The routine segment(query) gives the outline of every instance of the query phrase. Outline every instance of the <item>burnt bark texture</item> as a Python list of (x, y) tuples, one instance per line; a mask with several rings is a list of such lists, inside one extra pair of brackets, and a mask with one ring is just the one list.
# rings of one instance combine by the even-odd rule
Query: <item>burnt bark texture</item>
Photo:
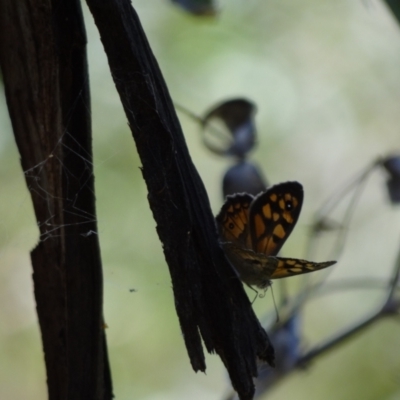
[[(86, 38), (79, 2), (75, 0), (1, 0), (0, 5), (0, 59), (8, 106), (26, 180), (31, 195), (40, 233), (40, 241), (31, 254), (35, 295), (43, 345), (50, 399), (108, 399), (113, 397), (102, 313), (102, 274), (96, 222), (91, 142), (90, 106), (85, 46)], [(171, 275), (176, 309), (192, 366), (195, 371), (206, 371), (202, 339), (208, 352), (217, 352), (227, 368), (234, 387), (242, 399), (252, 399), (254, 391), (253, 378), (257, 373), (256, 360), (261, 359), (273, 365), (273, 349), (255, 314), (239, 280), (224, 256), (218, 242), (215, 225), (204, 186), (190, 158), (181, 129), (166, 86), (135, 11), (128, 0), (87, 0), (100, 33), (109, 62), (111, 72), (125, 110), (143, 166), (143, 175), (148, 188), (148, 198)]]
[(1, 0), (0, 5), (0, 60), (8, 107), (26, 181), (31, 196), (40, 234), (39, 243), (31, 253), (35, 299), (42, 338), (47, 377), (49, 399), (112, 399), (112, 390), (103, 319), (102, 269), (97, 233), (92, 160), (90, 106), (86, 52), (86, 36), (79, 0)]
[(273, 363), (273, 350), (267, 336), (256, 317), (240, 282), (226, 259), (219, 245), (214, 220), (204, 186), (192, 162), (166, 85), (136, 13), (129, 0), (86, 0), (100, 34), (115, 84), (120, 96), (142, 163), (142, 172), (148, 188), (148, 200), (157, 224), (157, 231), (162, 244), (172, 279), (176, 310), (191, 363), (194, 371), (205, 371), (206, 367), (201, 338), (209, 352), (217, 352), (227, 368), (234, 387), (242, 399), (252, 399), (254, 391), (253, 378), (257, 373), (256, 358)]

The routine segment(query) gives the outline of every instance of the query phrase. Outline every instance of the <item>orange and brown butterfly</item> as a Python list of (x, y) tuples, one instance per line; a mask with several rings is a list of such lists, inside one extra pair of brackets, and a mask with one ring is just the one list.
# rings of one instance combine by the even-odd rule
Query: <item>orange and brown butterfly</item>
[(237, 271), (242, 281), (248, 285), (266, 289), (270, 284), (270, 279), (277, 279), (316, 271), (333, 265), (337, 261), (331, 261), (318, 263), (299, 259), (275, 257), (292, 231), (299, 217), (303, 201), (303, 186), (297, 182), (287, 182), (273, 186), (255, 197), (246, 193), (242, 193), (228, 196), (216, 219), (222, 246), (228, 259)]

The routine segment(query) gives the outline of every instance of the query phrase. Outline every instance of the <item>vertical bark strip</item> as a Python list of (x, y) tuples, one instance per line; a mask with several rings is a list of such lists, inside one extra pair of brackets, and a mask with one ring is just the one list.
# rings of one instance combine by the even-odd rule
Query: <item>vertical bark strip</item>
[(200, 336), (209, 352), (217, 352), (227, 367), (233, 384), (242, 399), (251, 399), (254, 392), (252, 377), (257, 374), (256, 357), (273, 363), (273, 350), (264, 331), (256, 318), (240, 283), (224, 256), (218, 244), (215, 225), (204, 186), (189, 156), (183, 134), (174, 110), (167, 88), (137, 16), (129, 0), (87, 0), (100, 34), (108, 59), (112, 75), (126, 113), (143, 166), (143, 174), (149, 192), (148, 198), (157, 226), (157, 232), (163, 244), (164, 252), (171, 274), (176, 308), (188, 353), (194, 370), (204, 371), (206, 366)]
[(41, 0), (2, 0), (0, 4), (0, 60), (5, 86), (7, 103), (26, 181), (31, 195), (40, 233), (39, 243), (31, 253), (35, 298), (42, 337), (47, 376), (49, 399), (110, 399), (112, 395), (111, 381), (103, 323), (102, 304), (102, 271), (97, 231), (92, 160), (90, 108), (86, 53), (86, 36), (79, 1)]

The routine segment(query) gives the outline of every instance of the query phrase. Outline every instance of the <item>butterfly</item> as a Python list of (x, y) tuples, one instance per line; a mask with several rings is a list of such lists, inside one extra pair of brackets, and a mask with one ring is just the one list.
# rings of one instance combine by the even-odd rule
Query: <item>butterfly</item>
[(299, 217), (303, 201), (303, 186), (297, 182), (287, 182), (273, 186), (255, 197), (247, 193), (240, 193), (228, 196), (216, 219), (222, 247), (228, 259), (238, 273), (242, 281), (251, 287), (255, 286), (261, 289), (266, 289), (270, 284), (270, 279), (277, 279), (311, 272), (328, 267), (336, 263), (336, 261), (320, 262), (320, 263), (299, 259), (276, 257), (277, 254), (292, 231)]

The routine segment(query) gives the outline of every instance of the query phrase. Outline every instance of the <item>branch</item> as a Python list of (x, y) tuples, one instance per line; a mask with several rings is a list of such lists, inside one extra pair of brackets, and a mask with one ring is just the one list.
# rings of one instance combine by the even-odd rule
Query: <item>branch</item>
[(128, 0), (87, 0), (100, 34), (110, 66), (112, 75), (130, 125), (143, 166), (142, 172), (148, 188), (148, 198), (171, 275), (177, 313), (192, 366), (195, 371), (205, 371), (205, 363), (200, 334), (209, 352), (217, 352), (227, 368), (234, 386), (243, 399), (251, 399), (254, 392), (253, 377), (257, 374), (256, 357), (273, 363), (273, 350), (265, 333), (255, 316), (241, 283), (226, 260), (218, 243), (214, 220), (204, 186), (192, 162), (165, 83), (137, 16)]
[(86, 38), (80, 6), (78, 0), (66, 2), (44, 0), (40, 2), (33, 0), (5, 0), (0, 2), (0, 59), (9, 111), (27, 185), (31, 195), (40, 233), (40, 241), (31, 254), (35, 296), (46, 364), (49, 399), (109, 399), (113, 396), (108, 362), (102, 310), (102, 273), (98, 237), (90, 232), (97, 232), (92, 162), (90, 104), (86, 58)]

